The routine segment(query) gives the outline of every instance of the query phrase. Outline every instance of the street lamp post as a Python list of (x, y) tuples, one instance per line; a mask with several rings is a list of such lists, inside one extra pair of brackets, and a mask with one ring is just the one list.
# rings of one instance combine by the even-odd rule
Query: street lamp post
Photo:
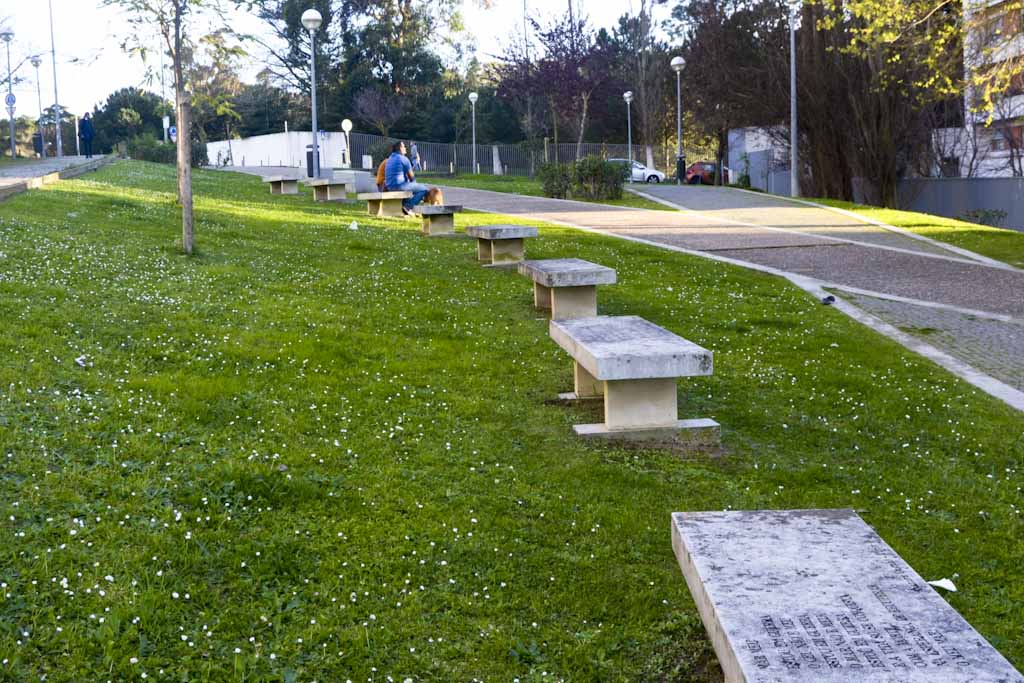
[(681, 98), (681, 74), (684, 68), (685, 62), (684, 58), (680, 56), (676, 56), (671, 60), (670, 65), (673, 70), (676, 74), (677, 88), (677, 155), (676, 168), (677, 184), (682, 184), (685, 171), (685, 156), (683, 150), (682, 127)]
[(797, 96), (796, 53), (796, 29), (802, 0), (790, 0), (790, 111), (791, 119), (790, 142), (790, 177), (791, 182), (790, 195), (794, 197), (800, 197), (800, 182), (798, 144)]
[(55, 140), (56, 142), (56, 156), (60, 159), (63, 155), (61, 121), (61, 117), (57, 85), (57, 76), (55, 46), (52, 0), (48, 0), (49, 10), (51, 41), (51, 57), (53, 69), (54, 93)]
[(633, 158), (631, 120), (631, 103), (633, 99), (633, 95), (632, 91), (627, 91), (622, 95), (627, 107), (627, 145), (628, 151), (629, 173), (628, 177), (630, 182), (632, 182), (633, 176)]
[(40, 137), (40, 154), (41, 158), (45, 158), (46, 154), (45, 145), (45, 138), (43, 134), (43, 113), (41, 97), (41, 85), (39, 71), (42, 61), (40, 56), (36, 55), (31, 58), (31, 65), (35, 68), (37, 87), (37, 97), (39, 110), (38, 127), (38, 134)]
[(477, 171), (477, 159), (476, 136), (476, 128), (475, 105), (478, 99), (478, 95), (476, 92), (472, 92), (467, 96), (471, 104), (472, 116), (472, 168), (471, 172), (475, 174)]
[(350, 133), (353, 127), (353, 124), (351, 120), (346, 118), (342, 121), (341, 126), (345, 135), (346, 149), (346, 154), (347, 166), (351, 168), (352, 162), (350, 137)]
[(315, 32), (322, 24), (322, 15), (316, 10), (311, 8), (306, 10), (301, 17), (301, 24), (309, 31), (311, 50), (310, 62), (311, 78), (311, 97), (313, 142), (312, 146), (313, 166), (313, 175), (315, 179), (321, 176), (318, 142), (316, 91), (315, 50)]
[(14, 117), (15, 109), (15, 97), (12, 91), (12, 78), (10, 56), (10, 45), (14, 36), (13, 32), (8, 30), (0, 33), (0, 37), (7, 45), (8, 90), (8, 93), (6, 97), (7, 111), (9, 115), (11, 155), (12, 159), (17, 157), (16, 148), (16, 129)]

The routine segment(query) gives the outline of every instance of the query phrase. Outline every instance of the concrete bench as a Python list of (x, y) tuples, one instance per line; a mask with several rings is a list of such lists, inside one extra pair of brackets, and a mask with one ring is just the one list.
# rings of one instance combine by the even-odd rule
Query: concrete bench
[(306, 185), (313, 188), (313, 197), (315, 201), (322, 202), (328, 202), (335, 201), (342, 202), (347, 201), (347, 194), (354, 191), (354, 182), (350, 184), (349, 182), (333, 178), (320, 178), (307, 180)]
[(604, 316), (570, 320), (551, 320), (549, 328), (551, 338), (573, 358), (575, 393), (560, 395), (562, 400), (579, 400), (603, 398), (605, 423), (577, 425), (573, 428), (580, 437), (599, 437), (631, 440), (642, 439), (675, 440), (683, 433), (689, 442), (717, 443), (719, 425), (712, 419), (678, 420), (677, 377), (710, 376), (713, 370), (713, 357), (711, 352), (637, 316), (610, 317)]
[(402, 205), (403, 201), (412, 197), (410, 192), (395, 191), (393, 192), (378, 192), (362, 193), (357, 195), (357, 199), (367, 201), (369, 215), (380, 217), (399, 217), (403, 216)]
[(550, 310), (553, 319), (568, 319), (592, 317), (597, 316), (597, 285), (616, 283), (616, 273), (613, 269), (576, 258), (566, 259), (530, 260), (521, 262), (518, 267), (519, 273), (531, 278), (534, 283), (534, 300), (537, 308)]
[(463, 206), (455, 205), (419, 205), (413, 211), (423, 218), (422, 233), (427, 236), (449, 236), (454, 235), (454, 214), (462, 211)]
[(471, 236), (477, 238), (478, 248), (478, 260), (489, 266), (513, 266), (523, 260), (524, 254), (524, 239), (538, 236), (538, 231), (536, 227), (513, 225), (489, 225), (487, 226), (471, 226), (466, 228), (466, 233)]
[(270, 193), (273, 195), (294, 195), (299, 193), (298, 186), (298, 179), (284, 176), (272, 176), (263, 178), (263, 182), (270, 184)]
[(672, 545), (687, 583), (728, 683), (1024, 683), (1024, 677), (973, 628), (852, 510), (778, 510), (770, 511), (688, 512), (672, 514)]

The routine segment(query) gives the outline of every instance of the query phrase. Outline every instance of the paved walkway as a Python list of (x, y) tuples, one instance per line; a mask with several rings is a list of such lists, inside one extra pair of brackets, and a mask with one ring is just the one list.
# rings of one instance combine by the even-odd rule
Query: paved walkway
[(954, 360), (945, 366), (964, 376), (962, 364), (994, 379), (1009, 392), (1009, 401), (1024, 410), (1024, 353), (1021, 342), (1024, 329), (1024, 272), (926, 240), (868, 223), (842, 213), (796, 203), (783, 198), (722, 188), (662, 185), (635, 187), (653, 198), (683, 208), (677, 212), (633, 209), (451, 187), (445, 189), (446, 201), (481, 210), (534, 217), (538, 220), (566, 224), (735, 261), (786, 275), (817, 291), (826, 287), (841, 293), (849, 304), (939, 350)]
[[(89, 161), (83, 156), (66, 156), (59, 159), (55, 158), (37, 159), (24, 159), (9, 163), (0, 164), (0, 188), (17, 185), (31, 179), (41, 177)], [(102, 158), (102, 155), (94, 155), (94, 159)]]

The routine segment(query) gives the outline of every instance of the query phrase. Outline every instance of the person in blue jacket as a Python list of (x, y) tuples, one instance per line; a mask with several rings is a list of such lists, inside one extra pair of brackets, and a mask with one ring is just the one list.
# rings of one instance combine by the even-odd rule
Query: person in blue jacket
[(412, 193), (412, 197), (403, 201), (403, 212), (407, 215), (411, 215), (413, 207), (422, 202), (429, 189), (426, 185), (415, 182), (415, 174), (410, 161), (406, 154), (406, 148), (403, 142), (397, 142), (392, 147), (392, 153), (386, 162), (385, 173), (385, 183), (388, 191), (407, 191)]
[(84, 115), (79, 124), (79, 133), (82, 143), (82, 151), (86, 158), (92, 158), (92, 144), (95, 134), (90, 114), (87, 111)]

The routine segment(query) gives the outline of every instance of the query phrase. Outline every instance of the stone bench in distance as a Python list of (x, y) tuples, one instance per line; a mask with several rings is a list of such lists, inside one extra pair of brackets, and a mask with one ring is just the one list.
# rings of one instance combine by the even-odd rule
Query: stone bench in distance
[(342, 202), (347, 201), (347, 195), (350, 191), (354, 191), (354, 183), (350, 183), (346, 181), (333, 178), (319, 178), (306, 181), (306, 185), (312, 188), (314, 201), (321, 202)]
[(524, 239), (538, 236), (538, 231), (536, 227), (516, 225), (488, 225), (486, 226), (470, 226), (466, 228), (466, 234), (477, 238), (478, 250), (478, 260), (488, 266), (500, 267), (516, 265), (524, 259)]
[(565, 259), (529, 260), (519, 263), (519, 273), (531, 278), (534, 283), (534, 298), (536, 308), (550, 310), (552, 319), (568, 319), (592, 317), (597, 316), (597, 285), (616, 283), (616, 273), (613, 269), (576, 258)]
[(404, 216), (402, 209), (403, 200), (411, 198), (412, 194), (409, 192), (397, 191), (391, 192), (380, 192), (362, 193), (357, 195), (357, 199), (367, 201), (369, 215), (379, 217), (400, 217)]
[(298, 179), (284, 176), (272, 176), (263, 178), (263, 182), (270, 184), (270, 193), (273, 195), (294, 195), (299, 193), (298, 186)]
[(549, 325), (550, 337), (574, 359), (574, 393), (559, 395), (562, 400), (581, 400), (603, 398), (605, 423), (576, 425), (574, 430), (578, 436), (638, 440), (647, 439), (675, 441), (682, 437), (687, 444), (705, 446), (718, 445), (719, 424), (711, 419), (678, 420), (677, 377), (710, 376), (713, 371), (713, 356), (711, 352), (638, 316), (602, 316), (568, 320), (551, 320)]
[(672, 514), (672, 545), (686, 581), (723, 670), (725, 682), (738, 683), (1024, 683), (1024, 677), (975, 630), (852, 510), (778, 510), (677, 513)]
[(454, 214), (462, 211), (463, 207), (459, 205), (419, 205), (413, 211), (422, 217), (423, 221), (422, 234), (428, 236), (450, 236), (454, 235), (455, 226), (454, 221)]

